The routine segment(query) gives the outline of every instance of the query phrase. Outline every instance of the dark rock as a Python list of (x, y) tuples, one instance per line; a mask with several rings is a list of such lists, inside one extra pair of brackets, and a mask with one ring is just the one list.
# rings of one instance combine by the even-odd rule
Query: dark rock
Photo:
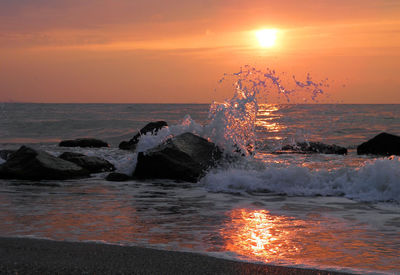
[(135, 150), (136, 148), (137, 143), (138, 143), (141, 136), (146, 134), (150, 132), (155, 134), (156, 133), (162, 128), (168, 126), (168, 124), (164, 121), (158, 121), (154, 122), (149, 123), (140, 130), (139, 131), (133, 138), (128, 141), (123, 141), (119, 144), (119, 148), (125, 150)]
[(287, 145), (282, 147), (282, 151), (275, 152), (278, 153), (291, 153), (300, 153), (307, 154), (311, 153), (332, 154), (338, 154), (342, 155), (347, 154), (347, 150), (346, 148), (335, 145), (329, 145), (318, 142), (300, 142), (302, 143), (298, 143), (295, 145)]
[(109, 162), (108, 161), (98, 157), (91, 156), (87, 156), (83, 154), (70, 152), (65, 152), (58, 157), (61, 158), (61, 159), (72, 162), (86, 169), (92, 173), (96, 173), (108, 171), (114, 171), (115, 169), (114, 165)]
[(105, 142), (97, 139), (91, 138), (78, 138), (80, 139), (70, 140), (65, 140), (60, 142), (59, 145), (61, 147), (91, 147), (95, 148), (106, 147), (110, 146)]
[(12, 153), (6, 162), (0, 166), (0, 178), (16, 179), (39, 180), (45, 179), (52, 180), (58, 180), (88, 177), (90, 172), (73, 163), (53, 156), (43, 151), (37, 150), (24, 146), (23, 146), (13, 154)]
[(398, 136), (386, 133), (380, 133), (380, 134), (369, 140), (363, 143), (357, 147), (357, 155), (370, 154), (387, 156), (392, 155), (400, 155), (400, 136)]
[(108, 174), (106, 178), (107, 181), (116, 181), (118, 182), (127, 181), (131, 179), (131, 177), (125, 174), (121, 173), (117, 173), (113, 172), (113, 173)]
[(218, 160), (222, 157), (222, 152), (216, 145), (199, 136), (189, 133), (184, 133), (168, 140), (162, 144), (144, 152), (140, 152), (138, 155), (137, 165), (133, 176), (140, 179), (155, 178), (162, 178), (188, 181), (191, 182), (196, 182), (203, 176), (207, 169), (215, 165)]
[(10, 156), (13, 153), (17, 151), (15, 150), (0, 150), (0, 158), (5, 159), (3, 160), (7, 160)]

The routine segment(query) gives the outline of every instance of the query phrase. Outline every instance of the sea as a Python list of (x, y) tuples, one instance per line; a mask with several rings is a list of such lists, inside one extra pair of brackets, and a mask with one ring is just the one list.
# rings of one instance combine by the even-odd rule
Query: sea
[[(260, 104), (255, 125), (256, 143), (254, 152), (233, 163), (212, 169), (197, 183), (176, 182), (172, 180), (157, 180), (118, 182), (109, 182), (104, 179), (108, 173), (93, 174), (89, 179), (58, 181), (44, 181), (0, 180), (0, 235), (86, 242), (101, 242), (121, 245), (151, 247), (165, 250), (188, 251), (243, 261), (361, 273), (400, 273), (400, 158), (394, 157), (358, 156), (356, 146), (383, 131), (400, 135), (400, 105), (351, 105), (329, 104), (320, 105)], [(78, 152), (107, 159), (114, 164), (119, 172), (130, 173), (134, 170), (137, 153), (118, 149), (119, 142), (130, 139), (138, 130), (150, 121), (165, 120), (170, 125), (167, 138), (173, 129), (178, 132), (191, 131), (210, 123), (210, 104), (53, 104), (3, 103), (0, 110), (0, 149), (14, 149), (26, 145), (58, 155), (65, 151)], [(304, 140), (335, 144), (348, 148), (348, 155), (302, 154), (275, 154), (283, 145)], [(59, 140), (93, 136), (109, 142), (110, 147), (95, 149), (58, 147)], [(146, 150), (158, 142), (157, 136), (145, 135), (137, 150)]]
[[(237, 152), (235, 158), (209, 170), (197, 183), (161, 179), (120, 182), (105, 181), (106, 173), (92, 174), (90, 178), (74, 180), (50, 181), (0, 180), (0, 237), (23, 237), (80, 242), (97, 242), (127, 246), (149, 247), (165, 250), (201, 253), (215, 257), (250, 262), (347, 272), (359, 274), (400, 274), (400, 160), (398, 156), (382, 157), (367, 155), (357, 155), (356, 146), (382, 132), (400, 135), (400, 105), (302, 104), (272, 104), (256, 102), (252, 94), (236, 92), (233, 98), (221, 103), (199, 104), (68, 104), (0, 103), (0, 149), (17, 149), (24, 144), (57, 156), (66, 151), (101, 157), (113, 163), (119, 172), (130, 174), (135, 170), (137, 152), (144, 151), (180, 133), (191, 132), (202, 136), (220, 146), (227, 155)], [(348, 155), (308, 154), (280, 153), (284, 145), (313, 141), (342, 146), (348, 149)], [(147, 122), (165, 120), (169, 126), (154, 134), (143, 135), (135, 152), (119, 150), (118, 143), (132, 138)], [(67, 148), (57, 146), (60, 140), (93, 137), (109, 142), (108, 148)], [(243, 91), (243, 86), (237, 85), (236, 89)]]

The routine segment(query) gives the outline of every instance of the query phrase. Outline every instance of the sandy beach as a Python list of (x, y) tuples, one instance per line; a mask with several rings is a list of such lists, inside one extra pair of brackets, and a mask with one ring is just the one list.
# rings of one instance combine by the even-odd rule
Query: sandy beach
[(247, 263), (215, 258), (199, 254), (167, 251), (136, 247), (131, 247), (93, 243), (64, 242), (23, 238), (0, 238), (0, 274), (7, 274), (342, 274), (334, 272), (281, 267), (258, 264)]

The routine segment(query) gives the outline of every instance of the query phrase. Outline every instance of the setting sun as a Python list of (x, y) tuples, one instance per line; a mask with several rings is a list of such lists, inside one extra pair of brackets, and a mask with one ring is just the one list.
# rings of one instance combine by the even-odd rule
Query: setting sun
[(275, 29), (263, 29), (255, 32), (255, 34), (261, 47), (263, 47), (265, 48), (274, 46), (276, 41), (278, 31)]

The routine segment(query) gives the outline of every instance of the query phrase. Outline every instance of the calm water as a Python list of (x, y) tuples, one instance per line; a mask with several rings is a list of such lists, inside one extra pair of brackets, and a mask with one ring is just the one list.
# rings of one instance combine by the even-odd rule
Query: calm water
[[(97, 174), (85, 180), (28, 182), (16, 180), (0, 180), (0, 236), (27, 236), (60, 240), (85, 241), (97, 241), (127, 245), (151, 246), (163, 249), (206, 253), (214, 256), (294, 266), (302, 266), (359, 272), (374, 271), (400, 274), (400, 160), (357, 156), (355, 146), (383, 131), (400, 135), (400, 105), (261, 105), (256, 123), (256, 154), (237, 163), (213, 170), (197, 184), (181, 183), (166, 180), (136, 181), (117, 183), (104, 181), (105, 174)], [(118, 150), (117, 144), (132, 137), (136, 131), (150, 121), (165, 120), (170, 124), (167, 135), (184, 131), (194, 131), (209, 122), (208, 105), (112, 104), (10, 104), (0, 104), (0, 149), (17, 148), (22, 144), (30, 144), (56, 155), (66, 150), (55, 145), (61, 139), (84, 137), (95, 137), (108, 141), (112, 147), (99, 149), (73, 149), (69, 150), (103, 157), (114, 163), (119, 171), (128, 173), (134, 169), (136, 154)], [(349, 148), (348, 156), (322, 155), (278, 155), (270, 153), (283, 145), (303, 140), (333, 143)], [(157, 138), (146, 136), (138, 147), (144, 149), (158, 142)]]

